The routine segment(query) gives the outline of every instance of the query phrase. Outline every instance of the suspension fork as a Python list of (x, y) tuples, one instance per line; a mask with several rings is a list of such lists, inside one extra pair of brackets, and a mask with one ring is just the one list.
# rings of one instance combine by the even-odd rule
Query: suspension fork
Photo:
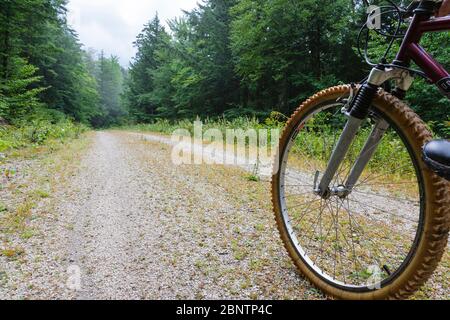
[[(366, 143), (351, 170), (343, 188), (342, 186), (335, 190), (330, 190), (330, 185), (335, 175), (348, 152), (357, 134), (366, 118), (368, 117), (370, 108), (377, 93), (381, 85), (388, 80), (395, 78), (397, 83), (396, 91), (406, 92), (414, 80), (408, 71), (400, 69), (387, 69), (377, 67), (372, 70), (367, 83), (362, 86), (354, 100), (351, 102), (350, 107), (347, 113), (348, 120), (344, 129), (332, 154), (327, 167), (318, 185), (315, 183), (315, 192), (324, 198), (329, 198), (333, 193), (343, 197), (351, 193), (353, 188), (357, 182), (376, 150), (382, 138), (389, 127), (388, 123), (380, 118), (375, 125)], [(316, 173), (316, 181), (319, 177), (319, 173)]]
[(375, 152), (389, 126), (389, 124), (383, 119), (379, 119), (375, 125), (367, 141), (354, 165), (351, 170), (348, 178), (345, 184), (345, 188), (346, 192), (351, 192), (351, 191), (361, 176), (365, 168)]
[[(318, 186), (315, 191), (322, 197), (327, 198), (331, 195), (332, 191), (330, 190), (329, 186), (351, 146), (362, 124), (369, 114), (369, 109), (377, 92), (379, 87), (369, 83), (365, 83), (358, 93), (346, 115), (349, 118), (332, 154), (326, 170), (323, 175)], [(359, 166), (364, 165), (361, 162)]]

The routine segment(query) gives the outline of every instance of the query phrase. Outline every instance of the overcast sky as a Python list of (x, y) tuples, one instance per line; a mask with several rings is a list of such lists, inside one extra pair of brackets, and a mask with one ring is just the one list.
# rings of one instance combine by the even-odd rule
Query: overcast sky
[(131, 59), (136, 54), (132, 44), (136, 37), (142, 29), (144, 24), (146, 23), (158, 12), (160, 19), (164, 22), (169, 19), (181, 15), (181, 10), (189, 10), (194, 8), (199, 0), (70, 0), (69, 5), (69, 23), (78, 33), (80, 41), (84, 44), (86, 48), (93, 48), (99, 51), (103, 49), (107, 55), (113, 54), (120, 57), (121, 64), (126, 67)]

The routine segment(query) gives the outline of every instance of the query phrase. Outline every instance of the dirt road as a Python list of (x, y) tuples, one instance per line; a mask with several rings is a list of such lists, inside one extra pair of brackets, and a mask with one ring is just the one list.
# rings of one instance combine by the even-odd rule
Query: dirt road
[[(10, 242), (19, 241), (24, 251), (20, 259), (13, 260), (0, 257), (0, 271), (5, 275), (0, 284), (0, 297), (22, 299), (38, 298), (75, 299), (320, 299), (325, 297), (299, 276), (286, 254), (278, 237), (271, 213), (268, 182), (251, 182), (242, 169), (222, 166), (173, 166), (171, 160), (171, 146), (124, 132), (98, 132), (93, 135), (77, 169), (66, 183), (62, 183), (47, 204), (34, 210), (33, 226), (40, 231), (29, 240), (10, 238)], [(448, 298), (447, 275), (449, 265), (444, 265), (419, 297)]]

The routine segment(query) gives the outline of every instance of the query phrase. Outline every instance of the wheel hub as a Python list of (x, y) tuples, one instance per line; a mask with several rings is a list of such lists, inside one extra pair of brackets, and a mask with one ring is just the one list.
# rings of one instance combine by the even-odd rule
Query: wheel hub
[(333, 196), (339, 197), (340, 199), (344, 199), (348, 197), (348, 196), (351, 192), (351, 190), (347, 189), (344, 185), (341, 185), (330, 188), (329, 188), (324, 192), (321, 191), (317, 189), (316, 188), (315, 193), (321, 197), (326, 200), (332, 197)]
[(342, 199), (344, 199), (350, 194), (350, 190), (349, 190), (343, 185), (339, 185), (339, 186), (331, 188), (330, 192), (332, 196), (336, 196)]

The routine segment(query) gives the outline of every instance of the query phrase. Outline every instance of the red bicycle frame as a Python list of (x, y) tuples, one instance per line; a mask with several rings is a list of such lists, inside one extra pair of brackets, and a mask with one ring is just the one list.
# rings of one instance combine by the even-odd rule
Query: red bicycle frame
[(396, 59), (399, 62), (407, 64), (412, 60), (418, 65), (432, 82), (437, 85), (442, 92), (448, 97), (450, 98), (450, 76), (446, 69), (419, 45), (422, 36), (426, 33), (432, 32), (449, 31), (450, 29), (450, 16), (438, 18), (430, 18), (430, 15), (417, 13), (413, 17), (413, 18)]
[[(409, 67), (411, 60), (415, 62), (432, 82), (437, 85), (446, 96), (450, 98), (450, 76), (443, 66), (439, 63), (418, 44), (424, 33), (450, 30), (450, 16), (441, 18), (431, 19), (435, 3), (430, 1), (422, 1), (414, 12), (413, 18), (394, 63), (387, 68), (382, 65), (375, 66), (372, 70), (367, 81), (360, 89), (357, 95), (352, 101), (348, 113), (349, 119), (333, 152), (327, 167), (317, 187), (315, 182), (315, 187), (317, 194), (325, 198), (330, 190), (329, 186), (343, 161), (363, 122), (367, 118), (371, 104), (380, 86), (390, 79), (396, 79), (397, 98), (403, 98), (406, 91), (410, 88), (413, 78), (405, 68)], [(363, 149), (357, 161), (348, 176), (344, 186), (345, 192), (350, 192), (357, 182), (389, 125), (386, 121), (380, 120), (374, 128), (373, 134)]]

